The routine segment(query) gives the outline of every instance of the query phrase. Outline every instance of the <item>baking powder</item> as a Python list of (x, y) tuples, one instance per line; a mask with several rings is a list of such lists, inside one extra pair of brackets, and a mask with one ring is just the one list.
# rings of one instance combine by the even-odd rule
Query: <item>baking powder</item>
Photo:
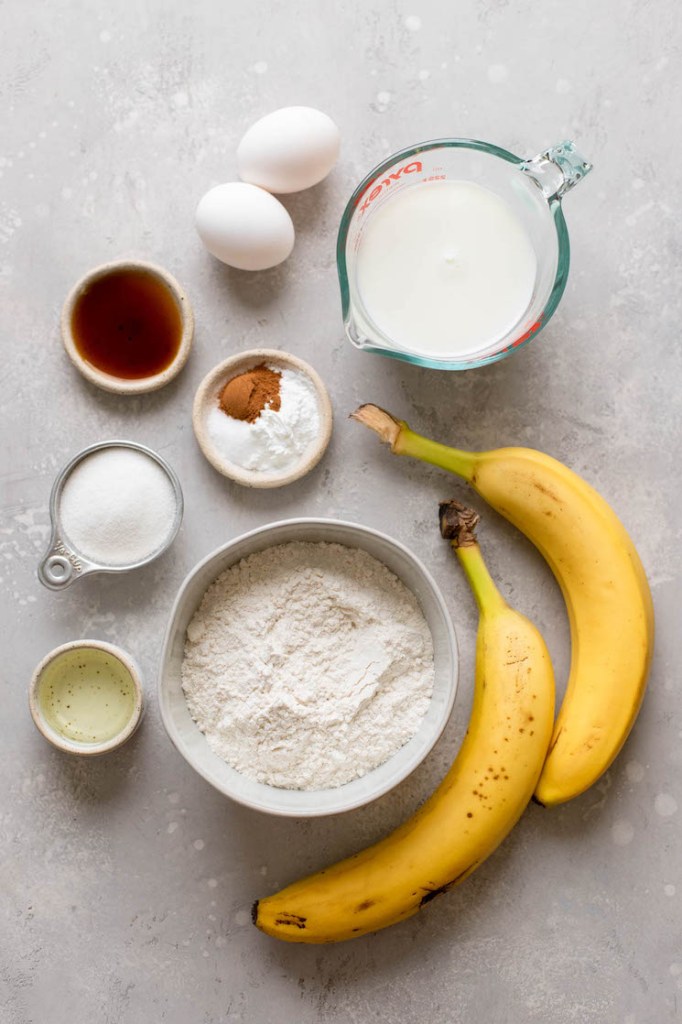
[(218, 403), (209, 411), (206, 422), (208, 433), (217, 450), (226, 459), (245, 469), (257, 471), (285, 470), (294, 467), (318, 437), (320, 429), (320, 418), (316, 389), (309, 377), (301, 372), (287, 368), (269, 367), (280, 374), (280, 407), (278, 411), (265, 407), (254, 422), (234, 418), (225, 413)]
[(363, 775), (388, 759), (417, 732), (432, 695), (434, 673), (432, 637), (416, 598), (387, 567), (364, 551), (337, 544), (296, 542), (264, 549), (229, 568), (209, 588), (188, 627), (182, 671), (183, 686), (190, 713), (217, 754), (244, 775), (281, 788), (307, 790), (334, 788)]

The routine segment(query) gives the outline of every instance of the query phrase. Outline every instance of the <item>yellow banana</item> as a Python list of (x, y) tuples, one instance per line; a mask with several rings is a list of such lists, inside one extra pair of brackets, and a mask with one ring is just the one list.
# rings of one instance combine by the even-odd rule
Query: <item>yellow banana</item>
[(554, 706), (554, 682), (550, 658), (543, 640), (533, 624), (506, 604), (488, 573), (472, 531), (478, 516), (451, 502), (456, 508), (442, 519), (444, 536), (449, 536), (472, 587), (480, 610), (474, 700), (468, 731), (455, 762), (437, 790), (414, 816), (381, 842), (329, 868), (293, 884), (254, 905), (254, 923), (269, 935), (291, 942), (324, 943), (354, 938), (412, 916), (433, 898), (458, 884), (492, 853), (513, 827), (531, 798), (551, 737)]
[(488, 503), (524, 533), (545, 557), (562, 590), (569, 615), (572, 646), (571, 667), (565, 695), (556, 723), (548, 755), (535, 795), (540, 804), (553, 805), (567, 801), (589, 788), (613, 762), (633, 726), (644, 694), (653, 645), (654, 619), (650, 590), (635, 547), (615, 513), (591, 486), (558, 461), (536, 450), (515, 447), (472, 453), (450, 448), (417, 435), (405, 424), (374, 405), (365, 405), (354, 414), (355, 419), (375, 430), (396, 454), (416, 457), (462, 476)]

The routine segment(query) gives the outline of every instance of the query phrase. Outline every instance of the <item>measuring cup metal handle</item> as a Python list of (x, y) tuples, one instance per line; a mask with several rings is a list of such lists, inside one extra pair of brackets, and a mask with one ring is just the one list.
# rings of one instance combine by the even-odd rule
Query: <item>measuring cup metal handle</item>
[(51, 543), (48, 551), (38, 567), (38, 576), (41, 583), (48, 588), (54, 590), (61, 590), (72, 584), (79, 576), (83, 575), (85, 568), (84, 562), (57, 537)]
[(588, 174), (593, 165), (583, 156), (572, 141), (563, 141), (547, 149), (533, 158), (522, 162), (520, 166), (522, 171), (536, 181), (547, 201), (559, 200)]

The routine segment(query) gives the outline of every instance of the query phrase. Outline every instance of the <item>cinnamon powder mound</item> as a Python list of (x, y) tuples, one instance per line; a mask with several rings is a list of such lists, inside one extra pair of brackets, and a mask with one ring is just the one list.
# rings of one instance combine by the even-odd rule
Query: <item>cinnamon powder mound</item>
[(262, 363), (250, 370), (238, 375), (227, 382), (220, 396), (219, 404), (223, 411), (232, 418), (252, 423), (257, 420), (264, 408), (268, 407), (276, 412), (280, 410), (281, 405), (280, 386), (281, 374)]

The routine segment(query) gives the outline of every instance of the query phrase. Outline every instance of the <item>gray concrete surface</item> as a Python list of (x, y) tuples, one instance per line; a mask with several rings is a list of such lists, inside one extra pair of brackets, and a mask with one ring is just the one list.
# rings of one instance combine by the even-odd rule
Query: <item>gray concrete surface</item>
[[(682, 1001), (680, 837), (682, 745), (679, 660), (680, 224), (680, 19), (676, 3), (588, 2), (336, 3), (99, 2), (10, 0), (1, 7), (0, 260), (3, 348), (1, 561), (3, 620), (0, 829), (2, 978), (0, 1015), (3, 1024), (207, 1024), (291, 1022), (662, 1024), (679, 1020)], [(593, 791), (558, 811), (531, 809), (503, 847), (465, 885), (404, 925), (347, 945), (315, 948), (280, 945), (252, 929), (248, 913), (252, 899), (383, 834), (431, 790), (449, 763), (465, 728), (471, 693), (475, 620), (471, 597), (434, 525), (435, 501), (464, 489), (438, 471), (394, 461), (346, 415), (365, 400), (377, 400), (443, 439), (475, 448), (522, 442), (568, 461), (604, 492), (633, 534), (651, 578), (658, 616), (658, 644), (648, 695), (634, 733), (613, 769)], [(430, 759), (399, 790), (360, 812), (316, 822), (278, 821), (234, 806), (201, 781), (170, 746), (159, 719), (154, 691), (161, 636), (175, 592), (187, 571), (213, 547), (249, 527), (295, 514), (340, 516), (384, 528), (423, 556), (447, 594), (461, 642), (461, 687), (452, 724)], [(446, 134), (473, 135), (527, 154), (572, 136), (595, 163), (595, 172), (565, 201), (574, 265), (560, 312), (535, 345), (486, 370), (448, 376), (357, 353), (343, 339), (334, 262), (335, 232), (345, 200), (359, 177), (382, 155), (414, 141)], [(41, 589), (34, 571), (48, 534), (47, 500), (54, 473), (81, 445), (114, 436), (136, 439), (161, 451), (180, 473), (186, 496), (186, 521), (171, 553), (129, 578), (93, 578), (58, 596)], [(198, 452), (189, 423), (192, 395), (203, 374), (223, 356), (257, 345), (281, 347), (312, 361), (330, 386), (337, 420), (332, 445), (322, 465), (306, 479), (279, 492), (247, 492), (219, 477)], [(130, 254), (156, 259), (178, 275), (194, 302), (198, 325), (194, 353), (180, 379), (159, 394), (125, 401), (88, 386), (68, 363), (57, 336), (60, 305), (73, 280), (97, 262)], [(193, 207), (207, 186), (235, 177), (235, 144), (253, 119), (288, 102), (316, 104), (337, 119), (343, 135), (343, 157), (326, 184), (286, 200), (298, 230), (297, 250), (282, 268), (251, 276), (228, 271), (207, 257), (193, 231)], [(92, 764), (61, 757), (36, 734), (27, 712), (26, 689), (33, 666), (52, 645), (87, 634), (120, 643), (141, 659), (150, 706), (143, 728), (124, 751)], [(521, 537), (485, 508), (483, 534), (491, 565), (518, 607), (533, 617), (549, 640), (562, 686), (567, 664), (567, 628), (560, 594), (542, 561)]]

